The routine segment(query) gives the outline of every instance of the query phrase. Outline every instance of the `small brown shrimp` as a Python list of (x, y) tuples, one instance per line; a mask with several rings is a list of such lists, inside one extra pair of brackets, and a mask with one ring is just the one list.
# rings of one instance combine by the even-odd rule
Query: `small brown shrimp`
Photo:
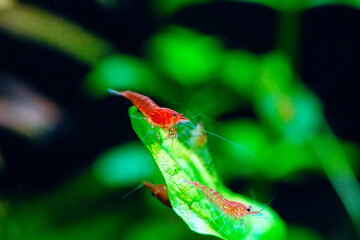
[(158, 132), (158, 127), (159, 127), (165, 130), (170, 138), (177, 139), (178, 135), (176, 131), (176, 125), (185, 122), (189, 122), (189, 119), (171, 109), (158, 106), (155, 102), (148, 97), (134, 92), (129, 91), (125, 91), (119, 92), (114, 90), (108, 89), (111, 94), (120, 95), (125, 97), (129, 99), (138, 109), (145, 117), (147, 121), (152, 127), (156, 127), (156, 131), (158, 139), (160, 139)]
[[(240, 220), (241, 222), (240, 226), (245, 225), (244, 217), (248, 215), (261, 215), (261, 211), (253, 211), (251, 206), (248, 206), (239, 202), (230, 201), (221, 196), (217, 191), (207, 187), (200, 183), (195, 181), (190, 181), (180, 180), (193, 186), (202, 192), (211, 202), (217, 206), (217, 207), (222, 213), (221, 215), (213, 219), (209, 220), (210, 221), (217, 219), (219, 217), (224, 215), (232, 219), (236, 220)], [(220, 228), (219, 233), (225, 225), (225, 218), (224, 221), (224, 225)]]
[(171, 204), (169, 200), (168, 193), (167, 189), (166, 184), (161, 184), (157, 185), (144, 181), (141, 182), (152, 191), (152, 196), (155, 196), (159, 201), (165, 205), (170, 208), (172, 208)]

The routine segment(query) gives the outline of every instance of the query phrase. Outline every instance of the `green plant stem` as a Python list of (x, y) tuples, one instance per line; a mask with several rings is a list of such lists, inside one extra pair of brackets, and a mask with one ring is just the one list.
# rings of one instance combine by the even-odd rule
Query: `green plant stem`
[(360, 238), (360, 185), (352, 169), (340, 144), (331, 129), (324, 119), (325, 135), (310, 140), (310, 144), (321, 163), (326, 174), (354, 224), (358, 235)]
[(300, 36), (299, 31), (301, 26), (300, 23), (300, 13), (297, 11), (282, 11), (278, 13), (278, 20), (277, 45), (276, 47), (287, 55), (288, 59), (292, 66), (292, 68), (295, 72), (298, 65), (299, 51), (299, 38)]

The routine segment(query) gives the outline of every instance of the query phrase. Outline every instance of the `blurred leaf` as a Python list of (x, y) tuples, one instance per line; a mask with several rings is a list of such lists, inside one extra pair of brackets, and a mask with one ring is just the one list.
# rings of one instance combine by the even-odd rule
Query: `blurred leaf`
[[(264, 127), (257, 123), (250, 120), (235, 120), (231, 121), (223, 122), (220, 131), (220, 135), (232, 141), (257, 156), (267, 147), (270, 142), (269, 136), (267, 136), (265, 127)], [(222, 141), (218, 143), (220, 147), (226, 152), (233, 154), (239, 158), (245, 159), (251, 162), (256, 161), (256, 159), (253, 159), (249, 154), (245, 153), (239, 153), (239, 149), (230, 144)]]
[(183, 222), (177, 221), (174, 218), (169, 221), (164, 221), (163, 216), (154, 216), (144, 221), (139, 221), (130, 228), (124, 235), (121, 239), (126, 240), (145, 240), (143, 239), (150, 240), (169, 239), (173, 240), (194, 239), (209, 239), (209, 236), (202, 236), (198, 235), (194, 232), (188, 231), (187, 226)]
[(294, 84), (293, 79), (293, 75), (291, 65), (289, 60), (284, 53), (277, 51), (273, 51), (261, 57), (260, 64), (259, 81), (257, 85), (257, 95), (261, 96), (265, 94), (272, 93), (277, 93), (277, 94), (285, 92), (292, 88)]
[(356, 7), (360, 7), (360, 2), (356, 0), (293, 0), (289, 1), (275, 0), (231, 0), (229, 1), (244, 2), (248, 2), (261, 4), (266, 5), (277, 10), (282, 11), (298, 11), (305, 10), (308, 8), (326, 5), (333, 4), (339, 4), (348, 5)]
[[(248, 239), (252, 238), (259, 239), (285, 239), (285, 225), (276, 213), (269, 208), (263, 211), (264, 215), (270, 219), (271, 224), (264, 218), (257, 218), (253, 216), (245, 217), (247, 228), (239, 228), (240, 222), (229, 218), (225, 219), (217, 209), (202, 193), (190, 185), (182, 182), (180, 180), (197, 181), (209, 187), (217, 190), (227, 199), (240, 202), (245, 204), (249, 204), (249, 200), (242, 196), (231, 192), (223, 186), (218, 176), (212, 159), (205, 145), (199, 146), (196, 141), (190, 140), (193, 135), (193, 129), (182, 124), (178, 126), (179, 139), (174, 143), (169, 139), (165, 140), (166, 135), (161, 129), (160, 132), (162, 138), (159, 142), (154, 131), (148, 132), (151, 127), (146, 121), (138, 118), (142, 116), (135, 107), (130, 107), (129, 112), (134, 130), (152, 154), (164, 177), (167, 185), (169, 197), (174, 210), (189, 226), (193, 230), (199, 233), (214, 235), (224, 239)], [(254, 203), (254, 209), (259, 209), (262, 207), (260, 203)], [(219, 231), (223, 225), (223, 230)]]
[(248, 96), (254, 94), (254, 84), (258, 78), (259, 66), (259, 62), (256, 56), (248, 52), (237, 50), (239, 51), (231, 51), (224, 55), (222, 68), (220, 72), (220, 78), (222, 82), (243, 96)]
[(169, 1), (167, 0), (152, 0), (152, 4), (153, 6), (160, 15), (167, 16), (172, 15), (173, 13), (186, 6), (192, 6), (190, 5), (205, 3), (213, 1), (214, 0), (173, 0)]
[[(263, 177), (261, 178), (278, 179), (290, 176), (301, 170), (319, 168), (318, 162), (314, 160), (314, 155), (307, 145), (289, 141), (272, 139), (266, 128), (258, 123), (242, 120), (236, 120), (223, 123), (221, 129), (221, 135), (226, 138), (243, 147), (254, 154), (256, 158), (250, 156), (245, 154), (238, 154), (240, 150), (225, 142), (221, 142), (217, 143), (217, 151), (224, 159), (218, 163), (219, 167), (223, 173), (224, 177), (230, 178), (236, 176), (244, 176), (256, 178)], [(291, 155), (291, 161), (288, 159)]]
[(148, 52), (157, 65), (167, 76), (183, 85), (189, 85), (204, 84), (212, 79), (220, 63), (222, 52), (221, 45), (219, 41), (213, 37), (200, 34), (192, 30), (177, 26), (173, 26), (166, 29), (162, 32), (151, 39)]
[(236, 144), (242, 147), (256, 156), (256, 158), (254, 158), (230, 144), (220, 140), (214, 145), (217, 155), (221, 156), (222, 160), (217, 162), (220, 171), (225, 179), (233, 179), (234, 177), (245, 176), (252, 176), (257, 177), (259, 173), (263, 175), (264, 172), (270, 171), (267, 165), (263, 165), (263, 160), (260, 155), (268, 146), (270, 142), (269, 138), (266, 134), (265, 128), (258, 124), (249, 120), (236, 120), (232, 121), (222, 122), (219, 134), (225, 138), (230, 140)]
[(340, 143), (324, 119), (323, 122), (323, 131), (319, 134), (309, 140), (310, 145), (314, 151), (321, 163), (325, 172), (339, 197), (341, 200), (352, 220), (358, 233), (360, 233), (360, 184), (350, 164)]
[(322, 113), (322, 107), (320, 102), (317, 97), (305, 89), (299, 88), (286, 93), (270, 92), (272, 93), (265, 94), (257, 99), (256, 104), (256, 109), (259, 115), (276, 130), (291, 141), (302, 142), (315, 134), (321, 125)]
[(20, 38), (24, 38), (31, 41), (43, 44), (68, 54), (75, 59), (84, 63), (89, 64), (95, 63), (100, 58), (104, 56), (114, 49), (111, 44), (85, 29), (80, 26), (73, 23), (64, 18), (52, 13), (48, 10), (44, 10), (34, 7), (23, 5), (19, 3), (13, 8), (0, 13), (0, 29), (15, 35)]
[(158, 86), (159, 80), (149, 66), (141, 60), (130, 56), (122, 55), (113, 55), (103, 59), (96, 64), (93, 69), (86, 78), (85, 83), (85, 87), (88, 92), (96, 97), (108, 95), (107, 88), (125, 90), (130, 89), (136, 91), (152, 91)]
[[(70, 218), (59, 222), (58, 217), (60, 216), (50, 211), (56, 206), (52, 205), (42, 205), (42, 212), (37, 209), (32, 207), (32, 203), (24, 203), (20, 208), (19, 205), (17, 210), (9, 212), (10, 213), (2, 223), (0, 230), (0, 239), (13, 240), (31, 239), (42, 240), (50, 239), (55, 240), (65, 239), (69, 240), (74, 239), (84, 240), (101, 239), (111, 239), (106, 236), (110, 236), (115, 232), (122, 221), (122, 217), (117, 214), (109, 213), (104, 214), (94, 211), (87, 211), (91, 213), (83, 219), (75, 213), (69, 213)], [(50, 213), (44, 214), (47, 210)], [(62, 201), (58, 198), (58, 202)], [(84, 206), (76, 206), (80, 208)]]
[(353, 172), (359, 173), (360, 167), (360, 161), (357, 160), (360, 159), (360, 148), (359, 148), (357, 143), (349, 141), (349, 140), (342, 139), (338, 141), (341, 145), (342, 150), (343, 148), (344, 153), (350, 164), (352, 169), (355, 171)]
[(150, 155), (142, 145), (137, 143), (128, 143), (121, 146), (111, 149), (99, 156), (94, 165), (93, 168), (94, 173), (99, 182), (106, 186), (111, 187), (128, 186), (136, 184), (141, 182), (141, 181), (150, 177), (156, 172), (157, 168), (153, 162)]
[(42, 240), (46, 240), (50, 239), (55, 240), (73, 240), (87, 240), (110, 239), (116, 239), (114, 236), (119, 226), (122, 222), (119, 217), (114, 214), (105, 215), (101, 214), (102, 215), (97, 215), (89, 219), (89, 218), (77, 222), (72, 224), (65, 224), (65, 226), (59, 224), (55, 229), (52, 228), (43, 230), (33, 237), (32, 239)]
[(0, 0), (0, 11), (8, 9), (12, 7), (13, 7), (14, 3), (14, 0)]
[(303, 239), (310, 240), (322, 240), (324, 239), (321, 235), (314, 231), (314, 230), (303, 227), (291, 226), (288, 230), (288, 240), (305, 240)]
[(275, 179), (280, 179), (286, 177), (296, 177), (295, 173), (300, 173), (301, 170), (318, 169), (319, 165), (317, 161), (314, 160), (314, 155), (313, 153), (306, 144), (288, 141), (286, 140), (278, 140), (269, 145), (263, 152), (259, 158), (262, 161), (258, 167), (262, 167), (264, 171), (264, 175), (268, 178)]

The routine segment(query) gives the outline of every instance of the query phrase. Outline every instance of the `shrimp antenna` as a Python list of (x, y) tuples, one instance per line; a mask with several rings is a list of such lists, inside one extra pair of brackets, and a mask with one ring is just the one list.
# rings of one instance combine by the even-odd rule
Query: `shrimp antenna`
[[(205, 130), (198, 128), (190, 121), (186, 122), (184, 122), (185, 125), (195, 128), (199, 129), (201, 131), (209, 134), (219, 138), (231, 144), (245, 152), (251, 156), (251, 157), (256, 158), (256, 156), (244, 148), (237, 144), (225, 138), (211, 132), (209, 132)], [(187, 124), (187, 123), (191, 123), (192, 124)]]
[(262, 208), (259, 212), (261, 213), (273, 200), (276, 196), (276, 194), (274, 194), (270, 201), (262, 207)]
[(130, 192), (126, 194), (122, 197), (120, 198), (122, 199), (126, 198), (128, 196), (139, 189), (145, 185), (142, 183), (140, 183), (136, 188), (130, 191)]
[(121, 95), (119, 92), (111, 89), (107, 89), (107, 90), (110, 94), (117, 95)]
[[(189, 117), (192, 118), (194, 118), (215, 107), (218, 105), (219, 105), (224, 101), (220, 101), (216, 102), (212, 104), (210, 104), (199, 110), (199, 112), (193, 116)], [(212, 121), (214, 121), (213, 119)]]

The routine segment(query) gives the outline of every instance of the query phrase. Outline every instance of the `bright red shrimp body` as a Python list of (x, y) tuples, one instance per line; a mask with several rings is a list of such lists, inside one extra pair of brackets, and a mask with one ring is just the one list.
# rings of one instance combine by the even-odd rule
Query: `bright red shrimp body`
[(193, 186), (198, 189), (212, 202), (226, 215), (231, 217), (237, 220), (242, 218), (246, 216), (247, 215), (256, 214), (260, 214), (262, 213), (256, 211), (252, 211), (252, 207), (251, 206), (247, 206), (241, 203), (227, 200), (216, 191), (201, 184), (201, 183), (193, 181), (184, 181), (187, 183)]
[(110, 93), (123, 96), (129, 99), (138, 109), (145, 117), (148, 123), (155, 127), (159, 127), (163, 129), (167, 130), (169, 135), (177, 137), (176, 128), (175, 130), (176, 125), (182, 122), (189, 122), (189, 119), (185, 118), (182, 113), (180, 114), (173, 110), (168, 108), (164, 108), (159, 106), (153, 101), (148, 97), (134, 92), (128, 91), (124, 91), (120, 92), (113, 90), (108, 89)]

